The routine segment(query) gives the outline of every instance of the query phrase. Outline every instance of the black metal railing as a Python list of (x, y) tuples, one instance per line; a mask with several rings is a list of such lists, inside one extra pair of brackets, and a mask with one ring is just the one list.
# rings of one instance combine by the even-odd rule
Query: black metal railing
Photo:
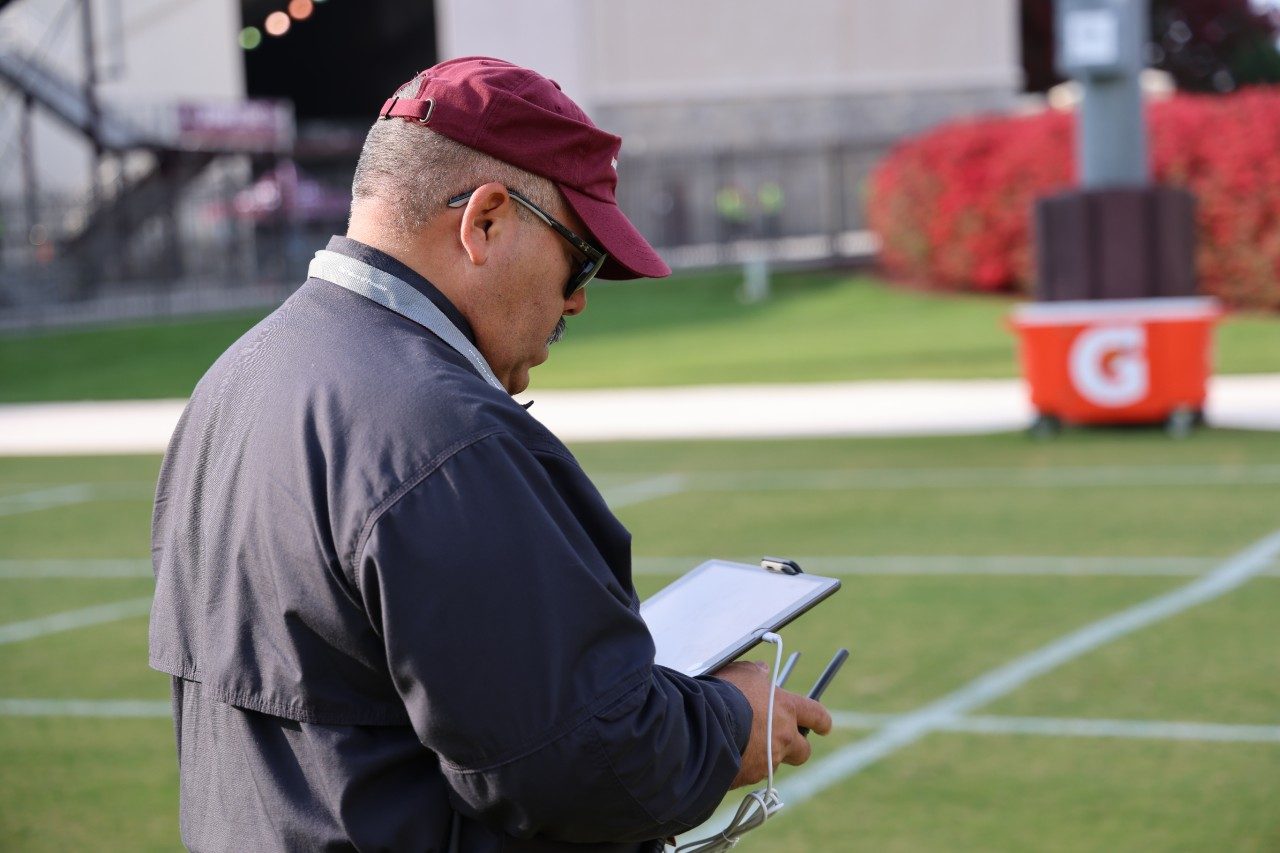
[[(113, 319), (125, 313), (166, 313), (240, 306), (255, 294), (268, 301), (280, 298), (304, 279), (309, 258), (334, 233), (344, 233), (349, 171), (330, 169), (323, 182), (283, 168), (251, 174), (247, 158), (184, 182), (172, 204), (174, 222), (132, 224), (126, 208), (108, 220), (85, 258), (66, 257), (66, 247), (89, 215), (89, 199), (42, 197), (35, 222), (30, 221), (20, 199), (0, 200), (0, 329), (92, 318)], [(676, 269), (705, 268), (764, 260), (780, 263), (843, 263), (870, 258), (876, 245), (866, 230), (863, 206), (865, 180), (888, 143), (776, 150), (707, 152), (629, 157), (620, 166), (619, 200), (630, 217)]]

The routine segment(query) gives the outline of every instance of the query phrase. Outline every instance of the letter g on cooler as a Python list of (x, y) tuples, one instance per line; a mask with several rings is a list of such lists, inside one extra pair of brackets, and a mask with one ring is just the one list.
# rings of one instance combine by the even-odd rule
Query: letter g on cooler
[(1069, 371), (1072, 383), (1083, 398), (1099, 406), (1120, 407), (1138, 403), (1147, 395), (1150, 385), (1150, 369), (1147, 352), (1147, 335), (1143, 325), (1109, 325), (1084, 329), (1072, 344), (1069, 355)]

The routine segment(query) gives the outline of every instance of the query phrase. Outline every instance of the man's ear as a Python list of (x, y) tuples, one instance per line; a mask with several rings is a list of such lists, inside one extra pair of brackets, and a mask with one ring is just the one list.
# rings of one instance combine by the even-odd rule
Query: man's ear
[(483, 266), (487, 261), (496, 241), (506, 235), (510, 217), (514, 216), (514, 203), (506, 186), (497, 182), (490, 182), (481, 186), (473, 193), (464, 209), (460, 227), (460, 241), (470, 260), (476, 266)]

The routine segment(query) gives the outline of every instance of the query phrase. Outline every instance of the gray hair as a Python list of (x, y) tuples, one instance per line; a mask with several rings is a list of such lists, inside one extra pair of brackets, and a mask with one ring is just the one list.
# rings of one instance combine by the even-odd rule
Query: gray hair
[[(447, 199), (494, 180), (517, 190), (545, 209), (554, 210), (559, 193), (551, 181), (459, 143), (418, 123), (400, 118), (377, 120), (367, 134), (356, 169), (352, 190), (353, 208), (363, 201), (378, 200), (394, 212), (396, 221), (383, 223), (385, 228), (401, 235), (415, 234), (445, 208)], [(397, 90), (396, 97), (415, 97), (420, 87), (418, 78)], [(515, 207), (521, 216), (533, 216), (522, 205)]]

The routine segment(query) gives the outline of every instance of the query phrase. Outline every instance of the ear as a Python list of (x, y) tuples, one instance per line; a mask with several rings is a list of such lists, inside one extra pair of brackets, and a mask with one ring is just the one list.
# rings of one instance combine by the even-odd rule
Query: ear
[(460, 227), (460, 241), (471, 262), (478, 267), (486, 263), (497, 242), (505, 236), (509, 230), (510, 218), (514, 216), (514, 202), (505, 186), (497, 182), (490, 182), (479, 187), (472, 195), (464, 209)]

